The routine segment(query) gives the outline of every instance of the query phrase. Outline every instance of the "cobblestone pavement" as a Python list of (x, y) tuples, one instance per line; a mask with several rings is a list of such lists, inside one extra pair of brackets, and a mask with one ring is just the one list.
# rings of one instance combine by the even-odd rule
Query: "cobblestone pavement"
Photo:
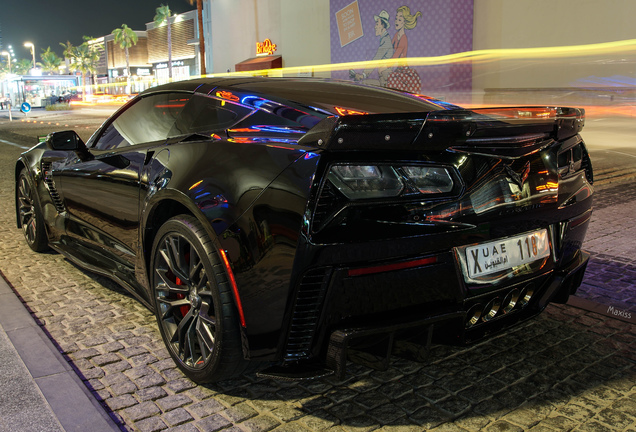
[(624, 311), (629, 311), (636, 321), (636, 224), (634, 224), (634, 215), (636, 211), (636, 181), (625, 184), (611, 185), (596, 188), (594, 212), (584, 245), (585, 249), (592, 252), (592, 257), (589, 264), (584, 281), (578, 291), (577, 296)]
[[(435, 346), (425, 364), (394, 358), (388, 371), (380, 372), (350, 363), (346, 381), (327, 379), (301, 383), (288, 383), (248, 376), (211, 386), (196, 386), (178, 371), (164, 347), (152, 314), (113, 282), (77, 268), (57, 253), (35, 254), (28, 248), (15, 224), (12, 183), (13, 164), (21, 149), (0, 144), (0, 270), (97, 398), (125, 431), (312, 431), (431, 430), (444, 431), (636, 431), (636, 325), (565, 305), (550, 305), (542, 315), (508, 333), (467, 348)], [(615, 257), (608, 252), (598, 259), (610, 262)], [(616, 286), (634, 283), (633, 275)], [(8, 139), (0, 124), (0, 138)], [(633, 271), (634, 262), (624, 258)], [(601, 277), (597, 284), (605, 286)]]

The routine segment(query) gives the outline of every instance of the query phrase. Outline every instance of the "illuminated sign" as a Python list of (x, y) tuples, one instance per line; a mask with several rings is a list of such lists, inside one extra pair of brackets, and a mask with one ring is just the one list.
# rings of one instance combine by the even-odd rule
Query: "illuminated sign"
[[(184, 66), (184, 62), (181, 60), (176, 60), (178, 61), (173, 61), (172, 64), (173, 67), (178, 66)], [(159, 69), (166, 68), (168, 67), (167, 63), (160, 63), (156, 65), (155, 68)]]
[(265, 39), (262, 43), (258, 42), (256, 44), (256, 56), (272, 55), (276, 50), (277, 45), (272, 43), (273, 42), (269, 39)]
[(148, 68), (137, 68), (137, 75), (140, 76), (146, 76), (150, 75), (150, 69)]

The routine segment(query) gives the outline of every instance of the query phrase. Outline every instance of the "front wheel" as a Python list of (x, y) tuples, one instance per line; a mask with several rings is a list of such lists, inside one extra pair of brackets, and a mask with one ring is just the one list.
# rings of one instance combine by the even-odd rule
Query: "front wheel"
[(44, 224), (44, 220), (35, 188), (31, 184), (26, 167), (19, 174), (17, 186), (17, 203), (20, 225), (22, 229), (27, 243), (31, 249), (37, 252), (43, 252), (49, 249), (48, 245), (48, 241)]
[(192, 216), (182, 215), (168, 220), (159, 230), (152, 249), (151, 278), (155, 313), (163, 340), (176, 364), (190, 379), (198, 383), (209, 383), (233, 377), (242, 373), (248, 363), (243, 357), (238, 319), (227, 274), (216, 249), (200, 222)]

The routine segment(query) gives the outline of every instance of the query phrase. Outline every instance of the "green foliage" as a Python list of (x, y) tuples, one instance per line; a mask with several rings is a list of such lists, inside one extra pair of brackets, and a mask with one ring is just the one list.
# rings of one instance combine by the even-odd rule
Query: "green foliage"
[(64, 54), (66, 58), (70, 60), (69, 69), (73, 71), (80, 71), (85, 86), (85, 75), (87, 74), (94, 75), (97, 70), (97, 65), (100, 57), (100, 53), (96, 45), (89, 44), (91, 37), (84, 36), (84, 42), (78, 46), (74, 46), (69, 42), (60, 44), (64, 49)]
[(172, 13), (168, 5), (161, 4), (160, 7), (156, 8), (156, 14), (154, 18), (154, 22), (155, 26), (160, 27), (165, 21), (167, 24), (167, 34), (168, 56), (168, 64), (169, 78), (172, 79), (172, 46), (171, 25), (170, 18)]
[(8, 62), (2, 62), (2, 59), (0, 59), (0, 79), (4, 79), (5, 75), (6, 75), (10, 72), (9, 70), (9, 66)]
[(42, 62), (38, 62), (37, 65), (41, 67), (45, 71), (50, 73), (54, 73), (58, 72), (58, 69), (62, 62), (61, 58), (57, 56), (55, 52), (51, 51), (50, 46), (45, 50), (41, 50), (43, 51), (40, 55)]
[(32, 69), (33, 65), (32, 61), (27, 59), (21, 59), (11, 65), (14, 72), (18, 75), (29, 75), (31, 69)]
[(112, 34), (114, 35), (114, 39), (115, 43), (119, 45), (123, 49), (127, 49), (137, 44), (138, 40), (137, 34), (130, 28), (126, 24), (122, 24), (121, 28), (113, 29)]
[(121, 28), (114, 29), (112, 33), (114, 36), (114, 40), (121, 48), (125, 50), (126, 64), (127, 75), (130, 76), (129, 48), (137, 44), (138, 38), (137, 34), (125, 24), (122, 24)]
[(57, 104), (47, 105), (45, 108), (46, 111), (62, 111), (71, 110), (75, 108), (71, 105), (67, 103), (55, 103)]
[(170, 24), (169, 19), (172, 13), (168, 5), (165, 5), (161, 4), (161, 6), (156, 8), (156, 14), (154, 18), (154, 23), (157, 27), (162, 25), (164, 22), (168, 22), (168, 26)]

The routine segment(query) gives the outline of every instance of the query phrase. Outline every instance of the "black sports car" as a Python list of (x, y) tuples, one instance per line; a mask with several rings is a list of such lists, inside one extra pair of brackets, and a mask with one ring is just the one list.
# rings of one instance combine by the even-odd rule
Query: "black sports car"
[(195, 382), (212, 382), (240, 374), (248, 364), (260, 364), (262, 375), (298, 379), (345, 373), (347, 357), (385, 368), (391, 353), (417, 355), (433, 341), (467, 344), (539, 313), (550, 302), (565, 302), (581, 283), (589, 255), (580, 249), (592, 213), (592, 165), (579, 133), (584, 125), (583, 109), (530, 107), (466, 110), (431, 98), (385, 89), (319, 79), (255, 78), (210, 78), (159, 86), (137, 96), (106, 121), (85, 144), (74, 131), (56, 132), (18, 158), (15, 171), (17, 223), (33, 251), (53, 248), (81, 266), (114, 279), (155, 312), (164, 341), (176, 363)]

